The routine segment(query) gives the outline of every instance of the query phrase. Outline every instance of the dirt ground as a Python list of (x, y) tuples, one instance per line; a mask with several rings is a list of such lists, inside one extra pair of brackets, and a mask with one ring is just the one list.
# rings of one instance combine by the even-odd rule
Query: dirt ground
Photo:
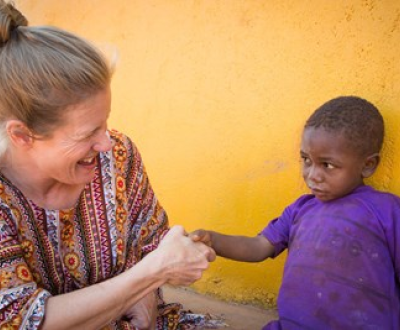
[(265, 324), (272, 320), (277, 319), (277, 310), (268, 310), (253, 306), (236, 304), (223, 302), (208, 296), (198, 294), (190, 289), (166, 286), (163, 289), (164, 293), (164, 297), (167, 302), (180, 302), (184, 307), (184, 309), (190, 309), (192, 312), (204, 314), (208, 313), (216, 316), (224, 320), (227, 325), (226, 329), (235, 330), (261, 330)]

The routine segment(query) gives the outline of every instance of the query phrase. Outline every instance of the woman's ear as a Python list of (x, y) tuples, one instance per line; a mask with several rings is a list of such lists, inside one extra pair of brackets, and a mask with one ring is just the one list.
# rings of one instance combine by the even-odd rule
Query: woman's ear
[(374, 153), (366, 158), (364, 162), (364, 165), (362, 171), (362, 176), (363, 178), (367, 178), (373, 175), (377, 168), (380, 161), (380, 157), (379, 153)]
[(31, 146), (33, 142), (33, 138), (31, 132), (27, 127), (25, 124), (18, 120), (9, 120), (6, 125), (6, 129), (8, 137), (11, 142), (12, 143), (17, 146), (24, 147), (29, 147)]

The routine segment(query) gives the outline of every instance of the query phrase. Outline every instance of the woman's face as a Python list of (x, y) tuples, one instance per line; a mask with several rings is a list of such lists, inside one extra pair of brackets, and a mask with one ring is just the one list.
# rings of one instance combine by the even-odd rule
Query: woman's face
[(101, 152), (105, 152), (111, 149), (111, 142), (107, 134), (107, 120), (109, 116), (111, 104), (111, 96), (110, 87), (98, 93), (78, 104), (73, 106), (67, 110), (63, 120), (63, 125), (55, 130), (50, 138), (42, 139), (34, 139), (32, 147), (29, 151), (31, 158), (35, 163), (35, 169), (40, 178), (54, 180), (60, 183), (75, 185), (76, 184), (85, 184), (91, 181), (93, 178), (97, 160), (97, 155)]

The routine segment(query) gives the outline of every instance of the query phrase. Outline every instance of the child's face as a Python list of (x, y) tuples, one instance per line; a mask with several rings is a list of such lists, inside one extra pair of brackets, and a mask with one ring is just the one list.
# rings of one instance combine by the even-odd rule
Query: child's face
[(329, 201), (343, 196), (349, 193), (359, 186), (363, 184), (363, 179), (362, 172), (365, 162), (365, 157), (362, 157), (347, 141), (343, 134), (327, 131), (323, 128), (315, 128), (309, 127), (304, 130), (302, 139), (300, 155), (303, 160), (303, 178), (313, 194), (321, 201)]

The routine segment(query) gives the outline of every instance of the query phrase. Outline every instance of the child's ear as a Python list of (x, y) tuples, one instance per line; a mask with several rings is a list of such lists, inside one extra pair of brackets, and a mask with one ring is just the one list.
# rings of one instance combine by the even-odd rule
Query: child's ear
[(374, 153), (366, 158), (364, 164), (362, 171), (362, 176), (363, 178), (367, 178), (373, 175), (377, 168), (380, 161), (380, 157), (379, 153)]

